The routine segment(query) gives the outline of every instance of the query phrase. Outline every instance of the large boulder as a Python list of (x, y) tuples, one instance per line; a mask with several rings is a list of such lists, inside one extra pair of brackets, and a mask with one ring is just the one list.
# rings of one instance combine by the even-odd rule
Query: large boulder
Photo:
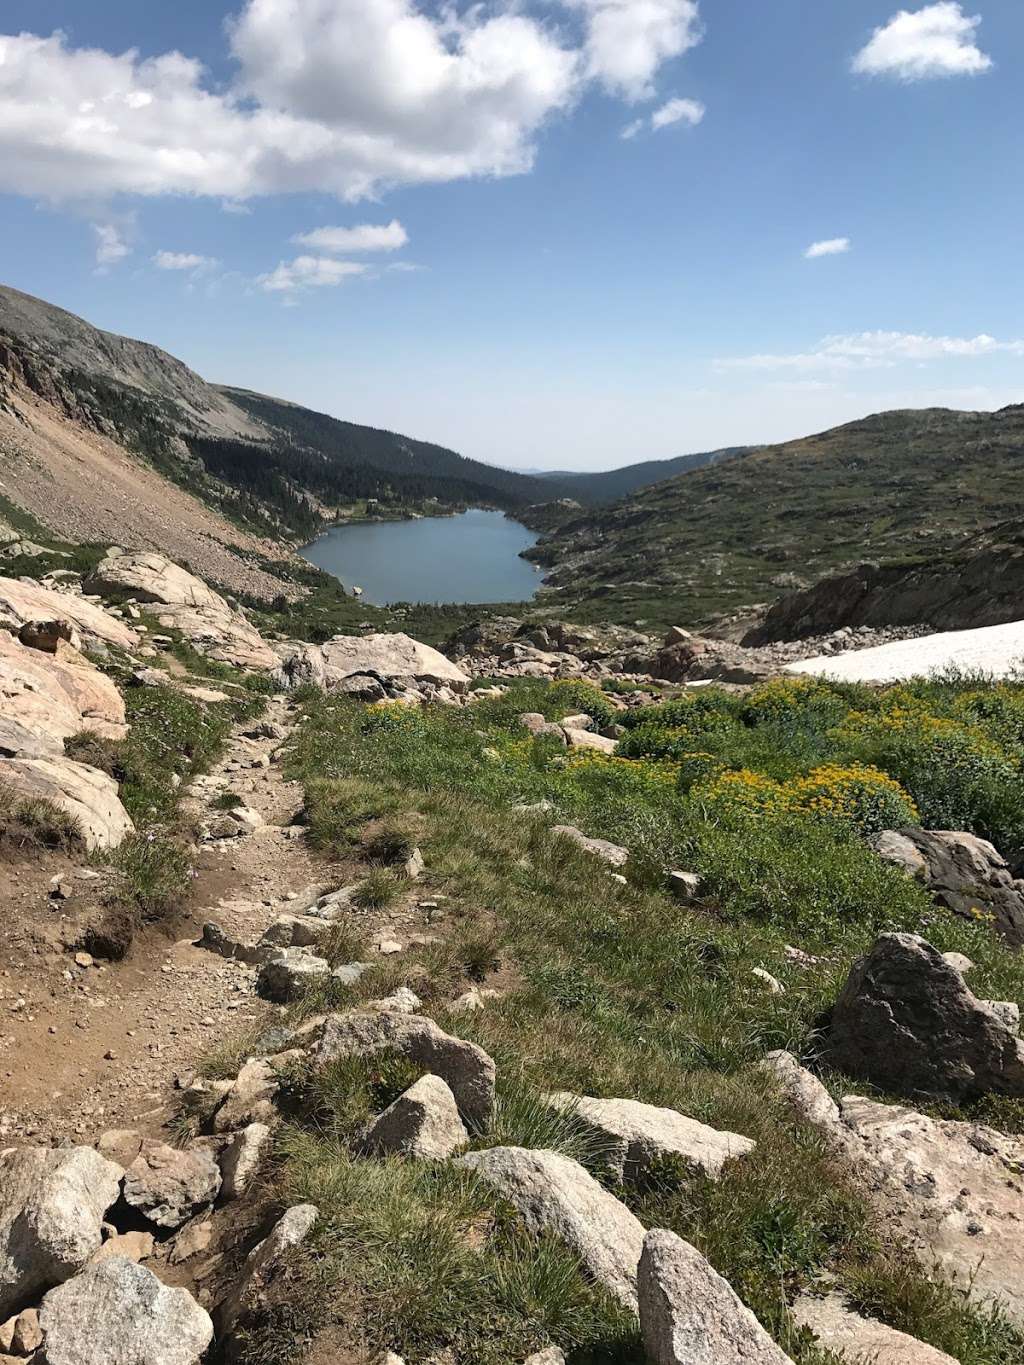
[(867, 954), (855, 962), (830, 1017), (828, 1061), (838, 1069), (903, 1096), (969, 1100), (991, 1093), (1024, 1097), (1024, 1046), (1004, 1011), (974, 997), (961, 972), (920, 936), (893, 933), (880, 936)]
[(0, 1321), (38, 1296), (40, 1292), (71, 1277), (91, 1258), (101, 1245), (103, 1215), (118, 1198), (122, 1169), (89, 1147), (58, 1149), (31, 1148), (9, 1151), (0, 1156)]
[(777, 674), (779, 670), (764, 659), (736, 644), (694, 636), (681, 632), (686, 638), (667, 643), (657, 654), (650, 667), (651, 676), (660, 680), (675, 683), (710, 680), (736, 684), (755, 684)]
[(850, 1310), (840, 1294), (834, 1293), (820, 1299), (804, 1294), (792, 1305), (794, 1323), (811, 1331), (820, 1347), (844, 1359), (870, 1361), (872, 1365), (959, 1365), (954, 1358), (919, 1340), (875, 1320), (865, 1318)]
[(112, 1256), (90, 1265), (79, 1275), (47, 1294), (40, 1311), (40, 1326), (44, 1334), (44, 1365), (197, 1365), (213, 1341), (213, 1326), (210, 1317), (186, 1289), (166, 1287), (151, 1271), (122, 1256)]
[(18, 634), (34, 622), (66, 620), (72, 623), (86, 648), (100, 651), (112, 647), (128, 652), (138, 648), (139, 635), (122, 621), (106, 612), (102, 607), (75, 594), (54, 591), (30, 579), (14, 579), (0, 576), (0, 630)]
[(210, 1152), (204, 1149), (180, 1150), (156, 1141), (145, 1141), (139, 1155), (126, 1171), (124, 1183), (124, 1200), (158, 1227), (178, 1228), (200, 1210), (212, 1204), (222, 1186), (220, 1169)]
[(65, 738), (87, 729), (105, 739), (120, 740), (128, 734), (124, 702), (115, 684), (78, 651), (62, 642), (53, 655), (28, 647), (6, 632), (0, 631), (0, 755), (11, 757), (63, 756)]
[(493, 1114), (495, 1090), (495, 1063), (480, 1047), (447, 1034), (433, 1020), (423, 1016), (383, 1011), (354, 1011), (330, 1016), (325, 1023), (313, 1056), (314, 1066), (322, 1068), (340, 1059), (359, 1056), (368, 1057), (384, 1054), (400, 1056), (447, 1082), (466, 1124), (478, 1129), (486, 1129)]
[(881, 831), (869, 840), (879, 855), (921, 881), (939, 903), (960, 916), (974, 922), (981, 916), (990, 918), (994, 929), (1013, 946), (1024, 946), (1024, 881), (1014, 877), (1005, 859), (990, 842), (966, 832), (907, 829)]
[(625, 1099), (600, 1099), (557, 1092), (547, 1098), (554, 1108), (570, 1113), (601, 1141), (603, 1155), (619, 1179), (628, 1178), (648, 1168), (661, 1158), (675, 1157), (693, 1171), (713, 1179), (719, 1178), (726, 1162), (748, 1154), (756, 1146), (752, 1140), (732, 1132), (717, 1130), (672, 1110)]
[(946, 1279), (982, 1306), (994, 1304), (1024, 1327), (1024, 1193), (1020, 1177), (1024, 1166), (1024, 1142), (977, 1123), (935, 1119), (911, 1109), (851, 1095), (837, 1104), (820, 1083), (788, 1053), (772, 1053), (763, 1065), (791, 1107), (818, 1131), (834, 1156), (857, 1172), (858, 1179), (876, 1203), (882, 1216), (915, 1252), (927, 1274), (939, 1270)]
[(646, 1235), (639, 1264), (638, 1283), (640, 1322), (647, 1361), (652, 1365), (792, 1365), (791, 1359), (778, 1346), (728, 1284), (693, 1246), (668, 1230), (653, 1230)]
[(204, 582), (162, 555), (150, 551), (108, 557), (101, 562), (86, 584), (90, 591), (99, 593), (128, 592), (140, 602), (152, 604), (158, 621), (165, 627), (178, 630), (199, 651), (212, 659), (245, 669), (272, 670), (278, 666), (278, 657), (250, 622)]
[(328, 690), (338, 690), (350, 677), (374, 678), (386, 685), (414, 687), (421, 684), (446, 687), (455, 692), (466, 692), (470, 681), (469, 676), (438, 651), (413, 639), (404, 633), (337, 636), (318, 648), (307, 646), (301, 648), (281, 665), (285, 676), (297, 680), (314, 682)]
[(636, 1275), (644, 1238), (644, 1228), (626, 1206), (607, 1191), (578, 1163), (556, 1152), (515, 1147), (498, 1147), (460, 1157), (455, 1164), (476, 1174), (516, 1208), (532, 1232), (548, 1232), (566, 1244), (596, 1282), (602, 1285), (626, 1306), (637, 1311)]
[(101, 770), (61, 757), (42, 757), (35, 759), (0, 760), (0, 781), (17, 801), (46, 801), (71, 817), (76, 823), (86, 848), (92, 850), (116, 847), (135, 827), (121, 801), (117, 782)]
[(358, 1142), (360, 1150), (369, 1155), (386, 1155), (395, 1154), (422, 1160), (445, 1160), (468, 1145), (469, 1137), (460, 1118), (455, 1098), (449, 1086), (438, 1076), (426, 1074), (406, 1091), (369, 1125)]

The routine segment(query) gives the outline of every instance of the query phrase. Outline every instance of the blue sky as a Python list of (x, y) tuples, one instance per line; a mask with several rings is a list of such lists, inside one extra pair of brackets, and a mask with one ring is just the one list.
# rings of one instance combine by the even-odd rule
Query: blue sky
[(5, 0), (0, 25), (0, 278), (112, 329), (159, 343), (212, 379), (256, 388), (353, 419), (436, 440), (479, 458), (516, 467), (602, 468), (727, 444), (784, 439), (887, 407), (991, 408), (1024, 400), (1024, 319), (1021, 310), (1024, 7), (1016, 0), (898, 6), (890, 0), (703, 0), (571, 0), (443, 7), (414, 0), (188, 0), (156, 7), (126, 0)]

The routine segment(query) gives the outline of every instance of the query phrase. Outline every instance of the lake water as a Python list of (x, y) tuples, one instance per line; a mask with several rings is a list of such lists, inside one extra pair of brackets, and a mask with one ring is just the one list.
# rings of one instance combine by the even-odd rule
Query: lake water
[(366, 602), (380, 606), (399, 601), (434, 603), (511, 602), (531, 599), (541, 583), (541, 574), (518, 554), (539, 539), (533, 532), (499, 512), (473, 509), (456, 516), (392, 522), (368, 523), (336, 527), (300, 552), (307, 560), (337, 577), (347, 589), (362, 586)]

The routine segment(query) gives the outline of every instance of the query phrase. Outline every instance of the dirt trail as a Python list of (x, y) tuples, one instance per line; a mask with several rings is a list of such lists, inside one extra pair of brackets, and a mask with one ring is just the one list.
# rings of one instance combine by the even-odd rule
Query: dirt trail
[[(285, 780), (274, 754), (287, 738), (246, 738), (253, 722), (237, 726), (220, 763), (193, 784), (183, 803), (187, 821), (217, 818), (209, 802), (228, 789), (261, 815), (264, 825), (243, 837), (200, 844), (191, 908), (174, 926), (173, 938), (156, 928), (139, 937), (124, 963), (79, 965), (62, 940), (61, 902), (50, 899), (50, 877), (73, 866), (63, 859), (0, 864), (0, 1062), (0, 1138), (56, 1141), (65, 1136), (90, 1143), (105, 1129), (127, 1125), (155, 1133), (166, 1118), (176, 1077), (189, 1076), (201, 1054), (270, 1009), (253, 994), (255, 971), (195, 946), (205, 920), (216, 919), (231, 935), (254, 941), (297, 893), (314, 884), (328, 890), (351, 879), (351, 868), (327, 862), (309, 850), (293, 823), (303, 800), (299, 784)], [(276, 697), (262, 718), (286, 737), (296, 721), (292, 702)]]

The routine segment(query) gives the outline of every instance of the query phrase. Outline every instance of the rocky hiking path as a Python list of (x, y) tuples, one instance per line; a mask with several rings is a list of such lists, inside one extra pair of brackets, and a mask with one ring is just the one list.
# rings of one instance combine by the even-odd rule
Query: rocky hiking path
[(212, 803), (226, 790), (239, 797), (255, 826), (231, 838), (208, 838), (198, 846), (193, 894), (187, 916), (174, 924), (172, 937), (159, 926), (140, 936), (125, 963), (104, 963), (66, 952), (60, 941), (61, 902), (50, 897), (51, 864), (11, 869), (16, 908), (22, 902), (34, 912), (7, 955), (8, 967), (0, 976), (0, 1067), (7, 1108), (0, 1110), (0, 1130), (6, 1138), (94, 1140), (103, 1130), (121, 1125), (155, 1133), (167, 1119), (176, 1081), (191, 1075), (202, 1054), (268, 1010), (255, 993), (256, 970), (198, 947), (204, 923), (215, 919), (230, 936), (252, 942), (308, 888), (330, 889), (344, 882), (346, 869), (309, 852), (294, 819), (301, 808), (301, 785), (286, 780), (276, 752), (286, 746), (296, 719), (294, 704), (279, 696), (271, 701), (262, 720), (237, 725), (218, 764), (194, 781), (181, 806), (187, 824), (213, 829), (232, 819)]

